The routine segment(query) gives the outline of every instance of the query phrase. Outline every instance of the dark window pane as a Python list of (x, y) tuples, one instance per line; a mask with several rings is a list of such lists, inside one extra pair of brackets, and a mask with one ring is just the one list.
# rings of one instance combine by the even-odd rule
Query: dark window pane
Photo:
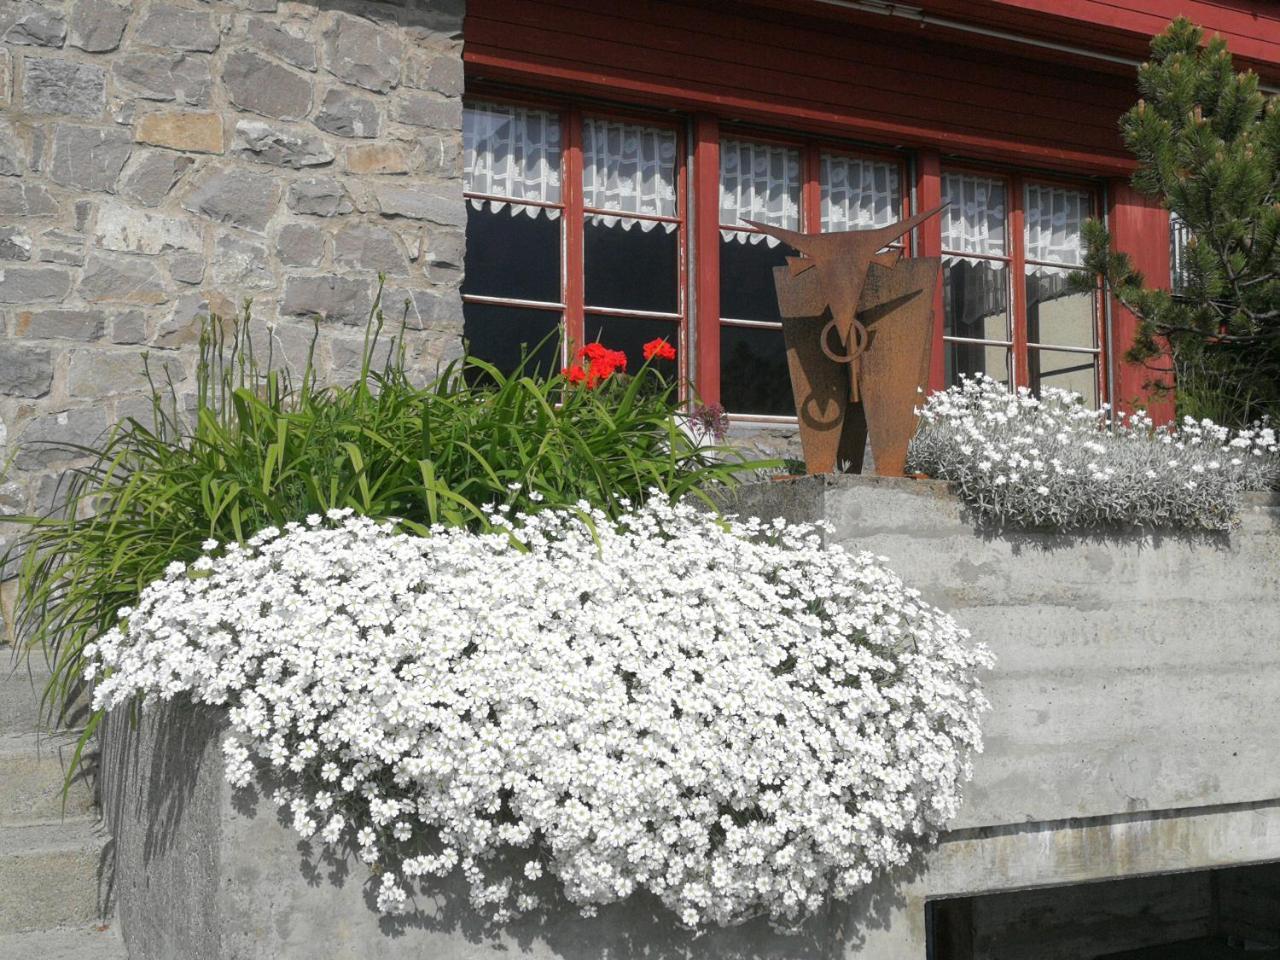
[(1045, 388), (1051, 387), (1075, 392), (1082, 395), (1087, 406), (1096, 408), (1098, 404), (1096, 362), (1096, 354), (1063, 351), (1041, 350), (1029, 349), (1029, 380), (1031, 388), (1037, 395)]
[(781, 243), (771, 247), (767, 242), (748, 242), (760, 236), (746, 233), (735, 233), (730, 240), (720, 239), (720, 285), (721, 317), (766, 321), (780, 321), (772, 269), (776, 266), (783, 265), (791, 251)]
[(1001, 262), (964, 260), (945, 256), (943, 270), (945, 335), (978, 339), (1009, 340), (1007, 265)]
[[(468, 294), (559, 303), (561, 298), (560, 235), (561, 217), (551, 219), (545, 209), (510, 204), (495, 213), (486, 202), (478, 209), (468, 201), (465, 266), (462, 293)], [(526, 215), (528, 210), (539, 210), (535, 216)]]
[(784, 337), (781, 329), (741, 327), (723, 324), (720, 329), (721, 343), (721, 400), (729, 413), (794, 416), (795, 409), (786, 356)]
[(560, 341), (557, 334), (561, 317), (558, 312), (471, 303), (464, 303), (464, 337), (469, 355), (487, 361), (506, 374), (513, 372), (526, 355), (531, 358), (524, 368), (526, 375), (549, 376), (561, 367)]
[(1002, 346), (995, 346), (957, 342), (946, 342), (945, 347), (945, 372), (946, 382), (950, 385), (958, 384), (962, 375), (973, 376), (984, 374), (995, 380), (1008, 386), (1010, 380), (1009, 371), (1009, 348)]
[(1026, 288), (1029, 342), (1052, 345), (1090, 347), (1095, 346), (1096, 329), (1094, 299), (1093, 293), (1072, 292), (1068, 287), (1071, 275), (1076, 271), (1061, 268), (1027, 265)]
[(678, 231), (665, 229), (670, 225), (653, 221), (589, 216), (586, 221), (584, 242), (585, 298), (588, 306), (674, 313), (679, 312)]
[(627, 372), (635, 373), (644, 362), (643, 353), (644, 344), (656, 339), (665, 339), (677, 352), (677, 360), (654, 360), (653, 365), (669, 383), (675, 382), (679, 376), (681, 358), (679, 354), (680, 348), (679, 325), (673, 321), (626, 317), (604, 317), (597, 315), (588, 315), (585, 319), (585, 331), (587, 343), (598, 341), (611, 349), (624, 351), (627, 357)]

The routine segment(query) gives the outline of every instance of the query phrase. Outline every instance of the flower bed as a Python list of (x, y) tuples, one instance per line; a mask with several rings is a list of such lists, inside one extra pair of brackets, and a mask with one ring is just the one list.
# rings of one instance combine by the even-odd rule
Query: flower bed
[(921, 425), (911, 445), (907, 469), (954, 483), (963, 497), (986, 518), (1011, 525), (1068, 529), (1122, 525), (1223, 530), (1235, 525), (1244, 491), (1273, 489), (1280, 480), (1280, 450), (1275, 431), (1266, 424), (1234, 432), (1211, 422), (1186, 419), (1178, 427), (1155, 427), (1145, 414), (1124, 415), (1086, 408), (1078, 394), (1048, 388), (1039, 399), (1023, 388), (1016, 393), (982, 375), (928, 398), (921, 412)]
[(736, 923), (757, 913), (792, 922), (902, 861), (954, 813), (971, 752), (980, 748), (978, 671), (990, 660), (947, 616), (928, 606), (871, 558), (825, 545), (816, 527), (725, 521), (656, 498), (614, 521), (586, 504), (527, 516), (492, 510), (492, 533), (440, 528), (417, 538), (341, 510), (223, 546), (211, 540), (194, 564), (175, 563), (88, 652), (99, 708), (180, 695), (227, 708), (234, 735), (228, 746), (227, 778), (238, 785), (269, 771), (298, 831), (379, 865), (378, 908), (402, 909), (423, 877), (462, 871), (475, 905), (499, 919), (539, 907), (533, 883), (544, 869), (560, 879), (564, 897), (587, 911), (647, 889), (689, 925)]

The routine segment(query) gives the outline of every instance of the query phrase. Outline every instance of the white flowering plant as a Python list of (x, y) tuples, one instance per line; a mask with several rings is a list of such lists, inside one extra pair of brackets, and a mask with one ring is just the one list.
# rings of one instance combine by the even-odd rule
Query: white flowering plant
[(910, 447), (907, 470), (954, 483), (962, 497), (986, 519), (1013, 526), (1071, 529), (1125, 526), (1229, 531), (1237, 522), (1244, 491), (1273, 489), (1280, 480), (1280, 447), (1275, 430), (1264, 422), (1240, 431), (1189, 418), (1176, 425), (1157, 427), (1143, 411), (1131, 415), (1087, 407), (1078, 394), (1050, 388), (1037, 397), (1023, 387), (1014, 392), (986, 376), (977, 376), (929, 397), (920, 411), (921, 422)]
[(227, 711), (226, 776), (233, 785), (268, 784), (301, 835), (354, 851), (374, 868), (378, 909), (399, 912), (433, 879), (460, 872), (479, 911), (497, 921), (547, 905), (544, 872), (559, 880), (557, 894), (586, 912), (647, 890), (690, 926), (733, 924), (758, 915), (792, 923), (906, 859), (955, 813), (973, 752), (980, 749), (981, 672), (992, 663), (989, 653), (869, 555), (851, 555), (813, 526), (720, 518), (655, 496), (613, 518), (586, 503), (527, 514), (500, 505), (484, 531), (436, 526), (424, 537), (342, 510), (259, 532), (244, 543), (209, 540), (194, 563), (175, 562), (86, 652), (98, 709), (182, 697)]

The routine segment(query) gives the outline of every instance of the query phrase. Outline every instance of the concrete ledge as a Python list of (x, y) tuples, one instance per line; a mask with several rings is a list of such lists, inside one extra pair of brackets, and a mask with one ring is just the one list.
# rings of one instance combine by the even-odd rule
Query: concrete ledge
[(678, 930), (662, 908), (636, 899), (585, 921), (572, 912), (491, 930), (472, 915), (458, 886), (443, 885), (407, 919), (381, 919), (371, 908), (368, 870), (357, 861), (323, 861), (263, 804), (232, 793), (222, 780), (218, 714), (174, 706), (144, 712), (136, 729), (116, 715), (105, 725), (104, 796), (116, 843), (119, 913), (133, 960), (271, 960), (431, 958), (469, 960), (516, 953), (537, 960), (744, 958), (925, 958), (927, 900), (1136, 877), (1280, 860), (1280, 714), (1280, 507), (1272, 499), (1249, 503), (1240, 529), (1223, 538), (1116, 531), (1090, 535), (994, 531), (977, 526), (943, 484), (905, 480), (804, 478), (749, 485), (730, 494), (724, 506), (741, 514), (829, 520), (840, 544), (884, 556), (893, 569), (992, 647), (1000, 660), (986, 684), (994, 708), (986, 723), (987, 751), (975, 762), (975, 778), (954, 829), (908, 870), (883, 880), (789, 936), (755, 923), (694, 938)]

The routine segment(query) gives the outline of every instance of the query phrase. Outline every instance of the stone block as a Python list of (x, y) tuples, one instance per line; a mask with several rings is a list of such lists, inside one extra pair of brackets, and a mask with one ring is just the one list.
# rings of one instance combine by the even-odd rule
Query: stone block
[(26, 470), (46, 469), (84, 458), (83, 454), (67, 449), (67, 445), (83, 446), (92, 445), (105, 433), (107, 426), (106, 414), (101, 404), (93, 404), (32, 418), (25, 424), (18, 438), (19, 442), (15, 463), (18, 468)]
[(22, 46), (63, 47), (67, 29), (65, 17), (60, 9), (32, 0), (9, 0), (13, 7), (5, 13), (9, 24), (1, 39), (4, 43)]
[(52, 384), (53, 372), (51, 351), (46, 347), (13, 341), (8, 339), (0, 339), (0, 395), (25, 398), (38, 398), (47, 394)]
[(461, 299), (456, 291), (418, 288), (406, 289), (389, 287), (385, 290), (383, 300), (388, 314), (398, 321), (403, 314), (410, 329), (438, 332), (461, 337), (463, 323)]
[(88, 259), (79, 284), (79, 292), (82, 299), (90, 303), (111, 302), (138, 305), (154, 305), (168, 302), (170, 298), (167, 282), (163, 272), (151, 258), (93, 253)]
[(198, 55), (147, 53), (129, 53), (114, 62), (112, 68), (113, 77), (121, 86), (145, 99), (160, 101), (171, 101), (190, 106), (203, 106), (208, 105), (212, 81), (208, 57)]
[(270, 257), (266, 246), (229, 231), (219, 236), (216, 241), (212, 263), (214, 280), (221, 292), (234, 300), (240, 300), (242, 291), (269, 289), (275, 285), (275, 278), (270, 269)]
[(71, 288), (72, 279), (70, 271), (60, 267), (21, 267), (5, 266), (0, 268), (0, 303), (22, 304), (39, 301), (60, 300), (66, 297)]
[(29, 261), (31, 257), (32, 243), (31, 238), (23, 229), (16, 227), (0, 227), (0, 260), (19, 261)]
[(111, 329), (110, 338), (112, 342), (120, 344), (137, 344), (145, 342), (147, 335), (147, 327), (145, 314), (138, 310), (128, 310), (115, 313), (111, 319)]
[(398, 121), (405, 124), (444, 130), (460, 130), (462, 122), (462, 107), (461, 100), (457, 98), (444, 98), (428, 93), (408, 93), (400, 96), (396, 105), (394, 117)]
[(198, 285), (203, 281), (206, 267), (205, 258), (202, 252), (190, 251), (175, 251), (169, 258), (170, 274), (175, 281), (190, 285)]
[(324, 256), (326, 233), (318, 227), (307, 224), (286, 224), (280, 231), (276, 245), (276, 253), (283, 265), (300, 267), (314, 267), (320, 264)]
[(460, 178), (462, 174), (462, 148), (461, 137), (455, 132), (439, 133), (423, 136), (420, 141), (423, 148), (424, 160), (421, 171), (427, 175), (442, 179)]
[(112, 200), (101, 204), (94, 234), (94, 242), (101, 248), (115, 251), (155, 255), (177, 249), (198, 250), (204, 246), (200, 227), (189, 219), (166, 216), (139, 210), (123, 202)]
[(261, 163), (298, 169), (331, 163), (336, 155), (322, 137), (256, 121), (242, 120), (237, 122), (235, 132), (234, 153)]
[(68, 42), (73, 46), (89, 52), (105, 52), (115, 50), (119, 45), (130, 15), (130, 5), (113, 3), (109, 0), (76, 0), (71, 9)]
[(282, 60), (296, 67), (314, 72), (317, 68), (316, 45), (308, 35), (309, 27), (305, 24), (282, 22), (260, 17), (249, 19), (246, 33), (249, 41)]
[(100, 117), (104, 113), (106, 105), (106, 71), (100, 67), (61, 59), (37, 57), (26, 57), (23, 64), (22, 103), (23, 109), (30, 113), (61, 114), (90, 118)]
[(382, 226), (353, 222), (342, 227), (334, 237), (334, 259), (335, 265), (376, 273), (403, 274), (407, 272), (407, 264), (404, 250), (400, 240), (392, 231)]
[(360, 175), (404, 175), (412, 172), (412, 160), (408, 151), (402, 146), (390, 143), (352, 145), (343, 152), (346, 169), (349, 173)]
[(20, 142), (15, 128), (6, 120), (0, 117), (0, 176), (20, 176), (23, 172), (25, 165), (21, 157)]
[(380, 211), (385, 216), (427, 221), (444, 225), (465, 226), (465, 205), (460, 189), (447, 188), (437, 185), (425, 184), (407, 185), (377, 184), (374, 189)]
[(274, 176), (237, 168), (224, 168), (206, 171), (188, 194), (182, 204), (184, 208), (213, 220), (262, 234), (279, 201), (280, 188)]
[(221, 39), (219, 31), (213, 17), (207, 13), (169, 5), (153, 4), (139, 26), (135, 38), (138, 43), (187, 51), (212, 52), (218, 48)]
[(424, 230), (420, 238), (419, 258), (431, 265), (461, 268), (464, 263), (466, 244), (464, 230), (436, 228), (431, 230)]
[(133, 136), (137, 142), (183, 151), (220, 154), (225, 150), (223, 123), (221, 116), (216, 113), (174, 111), (145, 114), (138, 119)]
[(398, 31), (393, 28), (383, 27), (344, 13), (332, 13), (323, 35), (324, 41), (325, 67), (329, 72), (348, 83), (380, 93), (385, 93), (398, 85), (401, 71), (402, 44)]
[(333, 276), (295, 277), (286, 279), (284, 300), (281, 309), (281, 314), (295, 316), (318, 316), (324, 319), (350, 325), (361, 324), (367, 320), (373, 301), (374, 292), (371, 280), (343, 278)]
[[(86, 349), (73, 349), (69, 357), (67, 380), (68, 393), (75, 398), (100, 398), (143, 391), (148, 388), (142, 350), (134, 349)], [(180, 360), (174, 356), (159, 359), (153, 354), (147, 360), (156, 383), (164, 383), (167, 377), (176, 383), (186, 380), (186, 373)]]
[(381, 113), (376, 103), (367, 97), (363, 97), (341, 88), (333, 88), (326, 93), (320, 109), (313, 121), (316, 126), (325, 131), (339, 136), (355, 138), (376, 138), (381, 130)]
[(287, 205), (294, 213), (325, 217), (329, 217), (351, 213), (354, 209), (354, 205), (348, 192), (342, 183), (332, 178), (312, 178), (295, 181), (290, 184), (287, 196)]
[(116, 128), (92, 128), (59, 123), (55, 127), (52, 145), (52, 160), (49, 167), (49, 178), (64, 186), (95, 191), (108, 191), (112, 189), (132, 149), (132, 139), (127, 131)]
[(135, 203), (150, 207), (158, 206), (195, 162), (193, 158), (163, 150), (135, 150), (123, 171), (117, 187), (117, 192)]
[(100, 310), (50, 309), (39, 311), (24, 311), (17, 314), (15, 333), (18, 337), (62, 339), (90, 341), (100, 338), (104, 333), (107, 314)]
[(272, 118), (284, 120), (300, 120), (310, 112), (312, 99), (311, 80), (249, 49), (240, 48), (234, 51), (225, 61), (221, 76), (229, 98), (235, 106)]
[(39, 261), (44, 262), (79, 266), (83, 265), (85, 238), (78, 232), (55, 228), (40, 234), (40, 248)]
[(59, 208), (51, 193), (42, 184), (19, 180), (0, 180), (0, 216), (13, 217), (41, 217), (56, 214)]
[(0, 46), (0, 107), (8, 106), (11, 100), (11, 92), (13, 72), (13, 61), (9, 50)]

